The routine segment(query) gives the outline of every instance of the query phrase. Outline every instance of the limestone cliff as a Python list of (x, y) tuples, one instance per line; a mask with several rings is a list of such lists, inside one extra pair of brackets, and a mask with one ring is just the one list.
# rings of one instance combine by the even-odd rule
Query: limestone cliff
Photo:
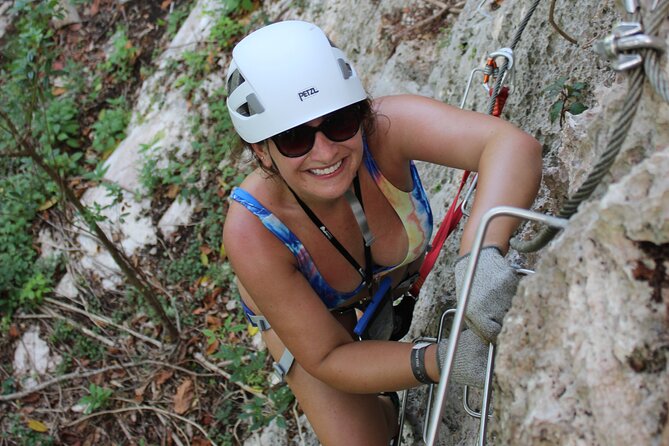
[[(669, 151), (669, 106), (646, 81), (638, 110), (617, 160), (591, 198), (571, 220), (569, 228), (546, 248), (533, 255), (510, 254), (514, 260), (536, 269), (537, 274), (524, 280), (505, 323), (499, 344), (490, 444), (533, 445), (590, 445), (669, 444), (668, 404), (669, 296), (666, 271), (669, 248), (669, 181), (666, 176)], [(616, 22), (629, 19), (621, 2), (587, 0), (579, 2), (556, 2), (554, 19), (576, 43), (568, 42), (550, 25), (550, 1), (541, 1), (516, 47), (511, 92), (503, 116), (537, 137), (543, 145), (545, 166), (542, 191), (533, 208), (555, 214), (567, 197), (577, 190), (609, 142), (628, 91), (628, 75), (616, 72), (594, 50), (595, 43), (611, 33)], [(353, 57), (373, 96), (406, 92), (426, 94), (458, 106), (471, 69), (483, 67), (486, 54), (508, 45), (532, 2), (528, 0), (496, 2), (472, 0), (443, 11), (441, 2), (384, 0), (365, 2), (304, 1), (302, 11), (289, 10), (282, 18), (299, 17), (319, 23)], [(442, 310), (453, 288), (450, 270), (457, 241), (451, 240), (444, 249), (440, 262), (425, 286), (411, 335), (436, 335), (435, 310)], [(440, 438), (442, 444), (473, 444), (476, 422), (467, 416), (459, 404), (460, 390), (453, 388)], [(562, 77), (567, 85), (587, 84), (583, 102), (589, 109), (575, 117), (566, 112), (563, 125), (549, 115), (555, 99), (546, 88)], [(450, 201), (460, 175), (441, 168), (423, 166), (423, 176), (439, 221)], [(486, 112), (486, 99), (482, 89), (475, 84), (465, 107)], [(422, 398), (413, 396), (407, 417), (419, 427), (423, 420)], [(669, 20), (664, 21), (659, 34), (666, 41)], [(538, 229), (533, 225), (521, 235), (528, 238)], [(665, 57), (663, 75), (668, 74)]]

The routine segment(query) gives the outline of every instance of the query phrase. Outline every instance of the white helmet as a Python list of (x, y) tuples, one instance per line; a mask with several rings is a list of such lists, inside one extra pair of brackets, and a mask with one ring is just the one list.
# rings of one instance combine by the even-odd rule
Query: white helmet
[(333, 46), (321, 29), (310, 23), (299, 21), (284, 21), (267, 26), (250, 34), (235, 46), (227, 76), (228, 96), (227, 105), (234, 127), (243, 140), (249, 143), (256, 143), (284, 131), (366, 98), (366, 93), (359, 78), (342, 51)]

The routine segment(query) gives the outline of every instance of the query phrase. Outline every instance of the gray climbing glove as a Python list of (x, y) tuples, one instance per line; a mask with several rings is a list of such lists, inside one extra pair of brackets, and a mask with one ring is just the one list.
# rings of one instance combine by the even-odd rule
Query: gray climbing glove
[[(482, 249), (479, 256), (478, 265), (475, 272), (467, 307), (464, 317), (468, 327), (476, 333), (484, 342), (495, 343), (502, 326), (502, 321), (511, 304), (512, 299), (515, 294), (519, 279), (518, 275), (512, 267), (506, 261), (497, 247), (491, 246)], [(455, 273), (456, 290), (458, 298), (463, 285), (469, 260), (469, 253), (457, 259), (454, 269)]]
[[(455, 383), (474, 387), (483, 388), (485, 379), (489, 346), (484, 343), (472, 330), (466, 329), (460, 335), (455, 357), (455, 361), (452, 367), (451, 377)], [(440, 372), (447, 356), (448, 344), (448, 339), (444, 339), (438, 344), (437, 353), (438, 364)]]

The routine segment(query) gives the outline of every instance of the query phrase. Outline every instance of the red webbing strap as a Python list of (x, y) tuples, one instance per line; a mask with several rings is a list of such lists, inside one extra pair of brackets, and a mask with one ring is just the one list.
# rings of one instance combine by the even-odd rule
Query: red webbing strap
[(427, 276), (432, 269), (436, 261), (445, 241), (457, 226), (462, 216), (462, 209), (459, 201), (459, 197), (471, 171), (465, 171), (462, 178), (459, 188), (445, 216), (443, 221), (436, 234), (431, 247), (424, 260), (419, 271), (419, 276), (414, 283), (410, 291), (413, 296), (417, 297), (424, 282)]
[[(465, 171), (462, 178), (460, 186), (454, 198), (435, 237), (432, 245), (419, 271), (419, 275), (409, 292), (417, 298), (424, 282), (432, 269), (445, 242), (448, 237), (455, 229), (459, 223), (463, 214), (459, 198), (461, 192), (470, 174), (470, 171)], [(494, 105), (492, 115), (496, 117), (500, 117), (509, 94), (509, 88), (505, 86), (500, 89)], [(492, 89), (490, 92), (492, 96)]]

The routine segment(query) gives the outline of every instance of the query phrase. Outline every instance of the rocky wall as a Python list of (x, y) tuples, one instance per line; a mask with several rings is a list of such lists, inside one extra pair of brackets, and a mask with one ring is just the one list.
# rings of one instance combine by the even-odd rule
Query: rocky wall
[[(537, 254), (509, 253), (513, 261), (538, 269), (536, 275), (524, 280), (505, 323), (497, 357), (494, 410), (489, 444), (602, 445), (669, 444), (667, 425), (669, 326), (666, 266), (669, 210), (667, 170), (669, 106), (646, 84), (639, 108), (621, 152), (608, 175), (558, 239)], [(550, 25), (549, 0), (540, 3), (516, 48), (511, 93), (503, 116), (537, 137), (543, 143), (545, 168), (542, 189), (533, 209), (553, 214), (580, 185), (608, 143), (627, 93), (628, 75), (611, 70), (609, 63), (594, 52), (596, 42), (611, 33), (614, 24), (626, 18), (622, 2), (588, 0), (574, 3), (556, 2), (554, 19), (576, 43), (568, 42)], [(356, 1), (303, 1), (304, 9), (284, 15), (311, 20), (323, 26), (352, 57), (373, 96), (406, 92), (425, 94), (458, 106), (471, 69), (482, 67), (487, 53), (508, 45), (531, 4), (530, 0), (495, 2), (466, 1), (456, 13), (447, 13), (421, 27), (413, 27), (440, 9), (439, 2)], [(453, 298), (451, 266), (457, 244), (456, 236), (445, 246), (443, 255), (425, 286), (410, 336), (435, 335), (438, 315)], [(473, 444), (477, 425), (460, 407), (460, 390), (455, 385), (450, 392), (439, 442), (444, 445)], [(563, 76), (567, 84), (586, 83), (582, 101), (589, 109), (581, 114), (551, 121), (550, 111), (556, 99), (546, 88)], [(437, 220), (444, 214), (459, 179), (459, 173), (429, 166), (421, 166), (424, 183), (430, 191)], [(424, 415), (423, 392), (411, 392), (408, 419), (420, 430)], [(464, 108), (486, 111), (486, 97), (479, 86), (475, 84)], [(521, 231), (521, 237), (530, 237), (538, 228), (531, 225)], [(420, 13), (420, 8), (433, 4), (431, 11)], [(666, 39), (666, 23), (660, 36)]]

